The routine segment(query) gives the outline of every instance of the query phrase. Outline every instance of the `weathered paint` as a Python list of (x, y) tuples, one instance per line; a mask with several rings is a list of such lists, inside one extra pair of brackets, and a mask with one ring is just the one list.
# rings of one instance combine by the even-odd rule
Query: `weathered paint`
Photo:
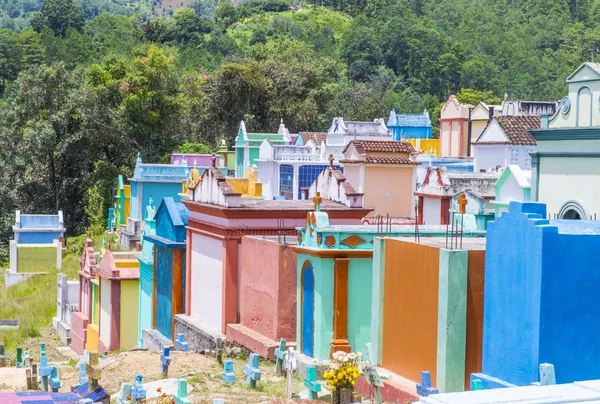
[(139, 280), (126, 280), (120, 282), (120, 296), (121, 300), (120, 307), (120, 322), (119, 329), (120, 349), (127, 350), (136, 346), (138, 341), (137, 327), (132, 325), (138, 324), (138, 307), (137, 307), (139, 300)]
[(281, 244), (273, 240), (256, 237), (243, 237), (241, 245), (241, 264), (239, 268), (243, 268), (240, 275), (240, 320), (241, 324), (277, 342), (282, 338), (289, 342), (296, 341), (296, 295), (289, 292), (295, 289), (296, 275), (296, 254), (285, 244)]
[(382, 366), (415, 381), (420, 380), (420, 372), (425, 369), (431, 372), (433, 386), (437, 386), (437, 358), (439, 279), (439, 249), (427, 246), (390, 239), (386, 241), (385, 254), (386, 267), (385, 271), (382, 352)]
[(483, 313), (484, 301), (485, 251), (481, 250), (470, 250), (468, 253), (468, 273), (467, 296), (467, 313), (465, 374), (465, 382), (464, 386), (465, 390), (470, 390), (470, 375), (473, 373), (481, 372), (482, 366)]

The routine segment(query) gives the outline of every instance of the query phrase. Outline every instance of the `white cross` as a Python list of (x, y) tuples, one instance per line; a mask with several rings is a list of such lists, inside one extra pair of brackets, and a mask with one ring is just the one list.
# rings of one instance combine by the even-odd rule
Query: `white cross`
[(294, 354), (294, 348), (290, 347), (287, 351), (284, 360), (284, 367), (286, 371), (287, 375), (286, 384), (286, 392), (287, 398), (292, 398), (292, 374), (296, 367), (296, 360)]

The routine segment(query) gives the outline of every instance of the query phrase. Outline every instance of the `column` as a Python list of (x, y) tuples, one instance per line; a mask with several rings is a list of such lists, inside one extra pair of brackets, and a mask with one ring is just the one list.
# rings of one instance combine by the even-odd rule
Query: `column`
[(293, 164), (293, 200), (298, 200), (299, 180), (299, 165), (296, 163), (297, 164)]
[(224, 334), (226, 330), (227, 324), (238, 323), (238, 265), (238, 247), (239, 239), (233, 238), (223, 240), (222, 263), (224, 271), (223, 271), (222, 316), (222, 323), (220, 332)]
[(185, 314), (189, 316), (191, 315), (191, 293), (192, 277), (192, 273), (191, 269), (192, 267), (191, 263), (192, 251), (193, 244), (192, 239), (193, 235), (191, 230), (187, 228), (187, 234), (186, 238), (187, 242), (186, 255), (186, 276), (185, 305)]
[(331, 345), (330, 355), (337, 351), (351, 352), (351, 347), (347, 338), (348, 330), (348, 272), (349, 258), (334, 258), (334, 297), (333, 330), (333, 337)]

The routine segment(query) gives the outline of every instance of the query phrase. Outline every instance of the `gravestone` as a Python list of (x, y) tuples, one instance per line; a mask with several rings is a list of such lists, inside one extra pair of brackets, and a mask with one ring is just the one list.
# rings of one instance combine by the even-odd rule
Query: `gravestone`
[(426, 397), (432, 394), (437, 394), (439, 393), (438, 389), (432, 387), (431, 375), (429, 371), (421, 371), (421, 383), (416, 385), (417, 394), (420, 396)]
[(175, 342), (175, 346), (178, 350), (187, 352), (188, 350), (189, 352), (189, 346), (187, 342), (185, 341), (185, 337), (183, 333), (179, 333)]
[(321, 390), (322, 387), (320, 383), (317, 382), (317, 370), (315, 366), (310, 366), (306, 368), (307, 374), (306, 378), (304, 380), (304, 384), (308, 389), (308, 400), (318, 400), (318, 394)]
[(142, 400), (146, 398), (146, 390), (144, 389), (142, 381), (143, 381), (143, 375), (139, 374), (135, 376), (134, 384), (133, 388), (131, 392), (131, 396), (134, 401), (137, 400)]
[(276, 357), (276, 373), (283, 373), (283, 361), (285, 357), (286, 353), (286, 340), (282, 338), (279, 343), (279, 347), (275, 349), (274, 353)]
[(249, 363), (244, 366), (244, 373), (246, 376), (247, 386), (252, 388), (256, 388), (256, 383), (261, 377), (261, 372), (259, 369), (259, 362), (260, 358), (258, 354), (250, 353)]
[(99, 381), (101, 378), (101, 370), (98, 366), (98, 356), (97, 352), (90, 352), (88, 362), (86, 365), (86, 370), (89, 386), (90, 391), (96, 390), (99, 386)]
[(16, 362), (16, 367), (18, 368), (22, 368), (24, 364), (23, 357), (22, 349), (21, 347), (17, 347)]
[(170, 347), (163, 347), (163, 352), (160, 357), (162, 368), (162, 377), (167, 379), (168, 375), (168, 369), (171, 362), (170, 351)]
[(51, 369), (50, 376), (50, 385), (52, 392), (58, 392), (61, 385), (58, 375), (57, 366), (53, 366), (49, 369)]
[(81, 385), (87, 383), (88, 383), (87, 371), (86, 367), (86, 363), (82, 361), (78, 364), (79, 370), (79, 379), (78, 377), (79, 385)]
[(46, 344), (45, 342), (41, 342), (40, 345), (40, 357), (45, 356), (46, 356)]
[(116, 400), (116, 404), (128, 404), (130, 403), (132, 387), (130, 383), (124, 382), (123, 382), (120, 389), (119, 394)]
[(286, 373), (286, 397), (291, 399), (293, 395), (292, 388), (293, 381), (292, 378), (293, 373), (296, 369), (296, 361), (294, 349), (293, 347), (290, 347), (284, 357), (284, 366)]
[(183, 379), (178, 379), (178, 389), (177, 393), (174, 398), (174, 400), (175, 404), (191, 404), (191, 403), (187, 398), (187, 380), (182, 378)]
[(230, 384), (235, 382), (235, 375), (233, 371), (233, 361), (227, 359), (224, 363), (224, 371), (222, 374), (222, 378), (225, 383), (229, 383)]
[(546, 363), (542, 363), (539, 368), (540, 370), (540, 386), (552, 385), (556, 384), (556, 379), (554, 367), (552, 364)]
[(31, 382), (32, 390), (37, 390), (38, 388), (38, 366), (37, 364), (33, 364), (31, 368)]

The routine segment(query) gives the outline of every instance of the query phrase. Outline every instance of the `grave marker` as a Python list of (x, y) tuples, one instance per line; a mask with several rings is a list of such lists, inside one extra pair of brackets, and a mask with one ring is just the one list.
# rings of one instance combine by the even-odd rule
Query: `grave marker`
[(131, 396), (135, 403), (135, 400), (142, 400), (146, 398), (146, 391), (143, 387), (143, 375), (139, 374), (135, 376), (134, 384), (133, 388), (131, 392)]
[(119, 394), (116, 401), (117, 404), (128, 404), (130, 403), (131, 393), (132, 388), (130, 383), (124, 382), (123, 382), (120, 389)]
[(429, 371), (421, 371), (421, 383), (416, 385), (417, 394), (420, 396), (426, 397), (432, 394), (439, 394), (439, 392), (436, 388), (432, 388), (431, 375)]
[(259, 367), (259, 362), (260, 358), (258, 354), (250, 353), (249, 363), (244, 366), (244, 373), (247, 377), (247, 386), (252, 388), (256, 388), (256, 383), (261, 377), (261, 372), (258, 367)]
[(377, 372), (376, 365), (373, 359), (374, 357), (371, 343), (366, 343), (367, 352), (368, 366), (363, 369), (363, 373), (369, 385), (370, 385), (374, 388), (376, 396), (376, 403), (381, 404), (382, 402), (380, 388), (385, 386), (382, 381), (382, 376)]
[(7, 365), (7, 361), (5, 348), (4, 344), (0, 344), (0, 368), (8, 366)]
[(191, 403), (187, 398), (187, 380), (182, 378), (178, 380), (178, 389), (177, 393), (174, 398), (174, 400), (175, 404), (191, 404)]
[(54, 392), (58, 392), (61, 385), (58, 375), (57, 366), (53, 366), (49, 369), (51, 369), (50, 378), (50, 385), (53, 393)]
[(217, 360), (219, 364), (223, 364), (222, 355), (222, 339), (219, 337), (217, 337), (216, 342), (216, 352)]
[(554, 367), (552, 364), (547, 363), (543, 363), (539, 365), (540, 379), (540, 386), (552, 385), (556, 385), (556, 379)]
[(175, 344), (176, 348), (182, 351), (186, 351), (185, 352), (189, 351), (189, 346), (187, 342), (185, 341), (185, 337), (183, 333), (179, 333), (175, 342)]
[(31, 362), (29, 358), (28, 357), (25, 361), (25, 365), (24, 363), (26, 374), (26, 386), (27, 390), (31, 390), (32, 388), (32, 379), (31, 381), (32, 375)]
[(308, 366), (307, 369), (307, 375), (304, 380), (304, 384), (308, 389), (308, 400), (318, 400), (318, 394), (321, 390), (321, 384), (317, 382), (317, 370), (315, 366)]
[(48, 359), (46, 356), (42, 356), (40, 359), (39, 375), (41, 376), (42, 386), (42, 390), (47, 392), (48, 390), (49, 382), (49, 378), (51, 374), (51, 370), (49, 366), (48, 365)]
[(87, 375), (86, 364), (85, 362), (80, 362), (78, 366), (79, 366), (79, 385), (81, 385), (87, 383), (88, 383), (88, 379)]
[(40, 345), (40, 357), (45, 356), (46, 356), (46, 344), (45, 342), (41, 342)]
[(167, 379), (168, 375), (168, 369), (170, 362), (171, 364), (170, 351), (170, 347), (163, 347), (163, 352), (160, 357), (161, 362), (162, 366), (162, 377)]
[(24, 363), (23, 360), (22, 349), (21, 347), (17, 347), (16, 362), (16, 367), (18, 368), (22, 368)]
[(99, 386), (99, 381), (101, 378), (101, 370), (98, 366), (98, 356), (97, 352), (90, 352), (88, 362), (86, 365), (86, 370), (87, 376), (89, 383), (89, 390), (91, 391), (96, 390)]
[(296, 367), (296, 361), (294, 349), (293, 347), (290, 347), (285, 355), (284, 363), (284, 367), (287, 375), (286, 380), (286, 397), (291, 399), (293, 394), (292, 389), (292, 375)]
[(230, 384), (235, 382), (235, 375), (233, 371), (233, 361), (227, 359), (224, 363), (224, 371), (222, 374), (222, 378), (225, 383), (230, 383)]
[(37, 390), (38, 388), (38, 366), (37, 364), (33, 364), (31, 368), (31, 384), (32, 390)]
[(282, 366), (284, 359), (286, 355), (286, 340), (282, 338), (280, 341), (279, 346), (280, 347), (276, 348), (274, 353), (276, 357), (276, 373), (283, 373), (283, 366)]

